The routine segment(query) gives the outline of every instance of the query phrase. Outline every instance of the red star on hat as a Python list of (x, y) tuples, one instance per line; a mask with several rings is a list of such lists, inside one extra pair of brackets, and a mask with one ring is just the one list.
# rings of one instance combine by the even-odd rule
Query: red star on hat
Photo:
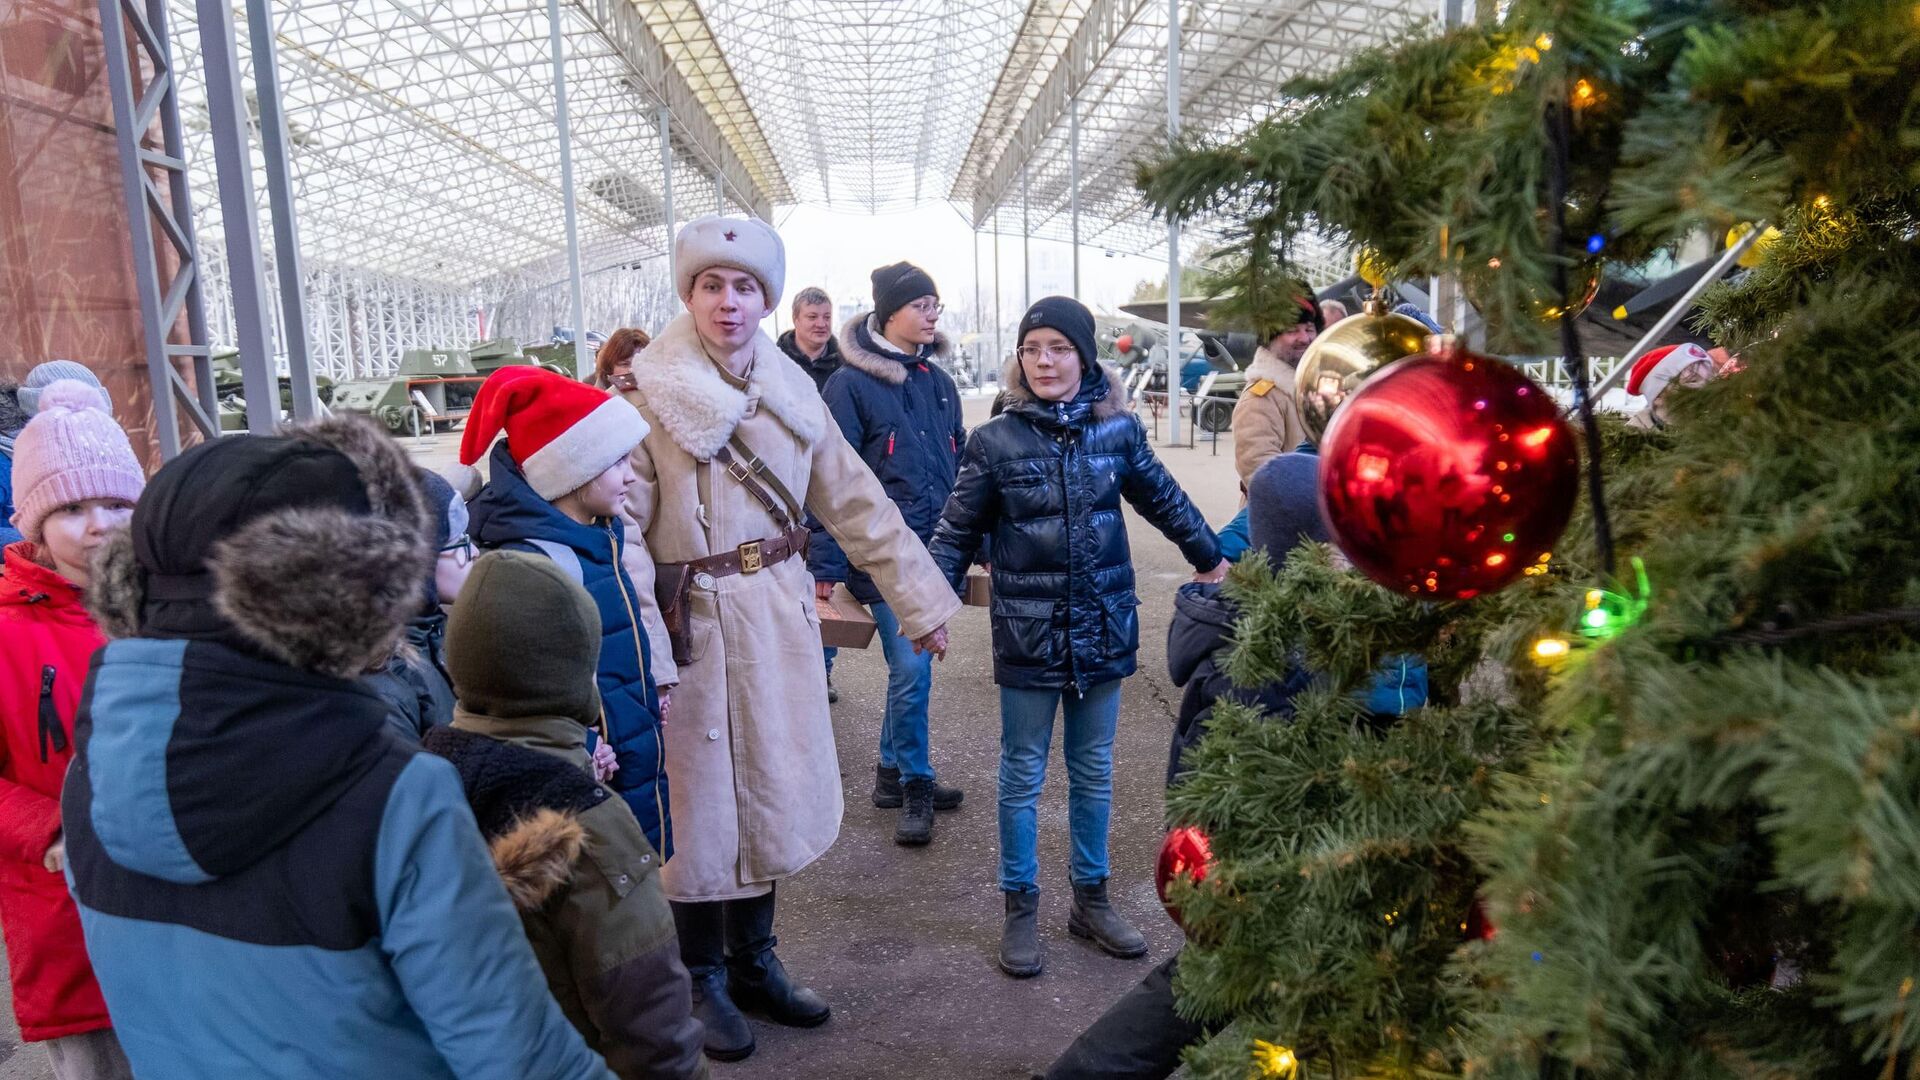
[(736, 240), (736, 232), (730, 230), (724, 234), (724, 237), (727, 241), (732, 242)]

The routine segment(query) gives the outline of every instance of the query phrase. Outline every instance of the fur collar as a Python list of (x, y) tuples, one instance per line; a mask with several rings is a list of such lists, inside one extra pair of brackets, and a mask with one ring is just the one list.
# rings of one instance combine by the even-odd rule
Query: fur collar
[[(1128, 405), (1124, 385), (1114, 370), (1101, 362), (1108, 388), (1107, 394), (1092, 406), (1091, 415), (1094, 420), (1103, 420), (1127, 412)], [(1002, 392), (1009, 404), (1024, 403), (1044, 406), (1026, 384), (1018, 358), (1010, 357), (1003, 369), (1001, 377)]]
[[(900, 355), (891, 351), (890, 345), (879, 344), (883, 339), (872, 325), (872, 311), (866, 311), (856, 315), (843, 326), (838, 336), (839, 349), (845, 364), (891, 385), (904, 385), (908, 373)], [(946, 335), (937, 332), (928, 358), (946, 359), (951, 353), (951, 343)]]
[(747, 416), (749, 395), (758, 399), (758, 407), (773, 413), (804, 445), (813, 445), (824, 433), (824, 414), (815, 381), (763, 332), (755, 335), (753, 370), (746, 393), (725, 381), (697, 337), (691, 313), (677, 317), (636, 357), (633, 367), (637, 394), (675, 444), (698, 460), (708, 460), (725, 445), (736, 427)]
[(1296, 380), (1296, 370), (1295, 366), (1280, 359), (1267, 350), (1264, 345), (1257, 349), (1253, 359), (1245, 370), (1246, 385), (1251, 385), (1258, 380), (1265, 379), (1270, 380), (1291, 393)]

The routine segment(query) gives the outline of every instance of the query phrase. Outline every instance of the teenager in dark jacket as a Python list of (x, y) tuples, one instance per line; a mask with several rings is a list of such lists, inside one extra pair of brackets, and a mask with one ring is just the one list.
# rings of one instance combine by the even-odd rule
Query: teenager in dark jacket
[(446, 614), (441, 606), (458, 596), (475, 550), (468, 536), (468, 510), (447, 480), (428, 470), (416, 469), (433, 523), (429, 536), (437, 552), (419, 612), (410, 619), (402, 645), (381, 671), (367, 677), (370, 685), (391, 703), (390, 725), (400, 736), (416, 741), (430, 728), (451, 723), (455, 700), (447, 667), (445, 642)]
[(544, 556), (496, 551), (474, 563), (471, 587), (455, 607), (448, 628), (460, 705), (452, 725), (427, 732), (425, 746), (453, 762), (554, 996), (572, 1023), (622, 1080), (700, 1080), (708, 1075), (701, 1025), (692, 1017), (690, 977), (680, 960), (673, 919), (659, 881), (660, 860), (628, 807), (595, 777), (585, 738), (600, 717), (595, 671), (600, 637), (600, 615), (588, 594)]
[(124, 532), (98, 553), (87, 600), (112, 640), (96, 660), (75, 727), (76, 752), (62, 800), (69, 875), (97, 976), (123, 1048), (142, 1080), (253, 1076), (298, 1080), (353, 1076), (599, 1079), (608, 1075), (551, 998), (450, 764), (387, 733), (385, 702), (354, 679), (392, 655), (431, 561), (426, 510), (405, 452), (369, 421), (345, 417), (278, 437), (243, 436), (205, 442), (168, 463), (154, 476)]
[(26, 538), (6, 548), (0, 584), (0, 927), (4, 927), (14, 1012), (24, 1040), (46, 1044), (56, 1080), (121, 1080), (132, 1076), (88, 959), (75, 904), (63, 876), (65, 856), (59, 800), (73, 749), (74, 718), (91, 660), (106, 638), (82, 604), (82, 591), (89, 582), (91, 555), (115, 532), (125, 528), (145, 479), (128, 440), (90, 386), (67, 380), (47, 388), (38, 416), (21, 432), (17, 445), (20, 506), (12, 518)]
[(1015, 356), (1002, 377), (1010, 398), (1007, 411), (978, 428), (967, 442), (959, 479), (929, 550), (957, 591), (985, 538), (992, 538), (992, 626), (995, 678), (1001, 689), (1002, 751), (999, 779), (1000, 882), (1006, 898), (1000, 967), (1015, 978), (1038, 974), (1044, 964), (1037, 929), (1037, 807), (1056, 712), (1064, 711), (1063, 749), (1069, 774), (1072, 904), (1067, 927), (1114, 956), (1144, 956), (1146, 941), (1107, 903), (1108, 848), (1113, 746), (1122, 680), (1135, 671), (1140, 626), (1122, 500), (1178, 545), (1201, 579), (1218, 581), (1227, 567), (1212, 529), (1149, 448), (1143, 426), (1125, 407), (1118, 381), (1096, 359), (1093, 316), (1075, 300), (1049, 296), (1023, 315)]
[[(936, 329), (942, 308), (932, 279), (920, 268), (904, 262), (873, 270), (874, 312), (855, 316), (839, 333), (844, 366), (827, 382), (824, 397), (842, 433), (879, 480), (909, 526), (923, 543), (931, 538), (955, 481), (960, 448), (966, 438), (957, 386), (938, 362), (951, 354), (951, 342)], [(870, 608), (889, 669), (887, 707), (882, 723), (873, 802), (877, 807), (902, 807), (894, 840), (902, 845), (923, 845), (931, 841), (935, 810), (959, 806), (962, 791), (937, 786), (931, 761), (928, 710), (934, 658), (901, 636), (899, 621), (868, 576), (851, 570), (837, 544), (823, 526), (814, 526), (808, 564), (823, 598), (836, 582), (845, 582), (854, 598)]]
[(622, 523), (627, 487), (634, 479), (629, 456), (650, 428), (627, 403), (554, 373), (524, 366), (496, 371), (478, 393), (462, 440), (462, 464), (477, 462), (503, 429), (507, 439), (491, 447), (489, 482), (470, 506), (472, 535), (481, 548), (519, 550), (545, 555), (584, 587), (595, 602), (602, 623), (598, 673), (604, 739), (612, 746), (619, 767), (610, 779), (665, 860), (673, 855), (668, 779), (660, 728), (664, 706), (652, 677), (651, 643), (641, 615), (646, 602), (623, 562), (625, 545), (632, 541)]

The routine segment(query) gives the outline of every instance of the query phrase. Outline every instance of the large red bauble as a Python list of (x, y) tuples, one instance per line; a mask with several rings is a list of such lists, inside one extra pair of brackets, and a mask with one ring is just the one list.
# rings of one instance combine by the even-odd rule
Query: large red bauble
[(1155, 878), (1157, 892), (1163, 904), (1174, 921), (1184, 926), (1177, 906), (1168, 902), (1168, 886), (1175, 877), (1183, 877), (1197, 884), (1206, 878), (1213, 862), (1210, 842), (1205, 832), (1194, 826), (1180, 826), (1169, 831), (1162, 844), (1156, 865)]
[(1579, 466), (1574, 436), (1551, 396), (1511, 364), (1458, 348), (1407, 357), (1383, 368), (1342, 404), (1321, 445), (1321, 510), (1338, 547), (1369, 577), (1395, 590), (1434, 599), (1465, 599), (1498, 589), (1545, 560), (1567, 525), (1576, 496)]

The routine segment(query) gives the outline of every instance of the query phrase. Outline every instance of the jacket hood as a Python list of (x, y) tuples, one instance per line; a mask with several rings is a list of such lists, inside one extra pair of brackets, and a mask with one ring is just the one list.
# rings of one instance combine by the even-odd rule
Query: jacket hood
[(486, 728), (486, 734), (459, 726), (435, 728), (423, 738), (423, 747), (454, 764), (482, 834), (487, 838), (496, 869), (518, 909), (524, 912), (538, 908), (572, 878), (574, 862), (585, 850), (586, 832), (577, 815), (610, 798), (607, 786), (597, 783), (579, 767), (558, 756), (521, 745), (507, 732), (524, 731), (529, 741), (540, 742), (548, 728), (559, 724), (571, 731), (572, 748), (584, 755), (584, 730), (569, 722), (503, 721), (460, 713), (455, 725), (477, 724)]
[(1085, 371), (1079, 392), (1071, 402), (1057, 403), (1041, 401), (1028, 386), (1017, 356), (1011, 356), (1003, 368), (1001, 380), (1007, 411), (1017, 411), (1052, 425), (1077, 425), (1090, 417), (1097, 422), (1126, 412), (1127, 404), (1121, 382), (1115, 373), (1103, 363), (1096, 362)]
[(1220, 585), (1190, 582), (1181, 586), (1176, 595), (1174, 614), (1168, 630), (1167, 655), (1170, 675), (1174, 686), (1184, 686), (1206, 659), (1231, 642), (1234, 624), (1240, 614), (1237, 606), (1223, 595)]
[(723, 378), (698, 337), (692, 315), (685, 312), (670, 323), (633, 361), (636, 390), (628, 392), (629, 400), (637, 394), (672, 441), (697, 460), (706, 461), (723, 446), (747, 413), (750, 397), (775, 416), (805, 445), (812, 445), (825, 433), (826, 417), (815, 381), (763, 332), (755, 334), (753, 368), (747, 392), (733, 387)]
[(873, 312), (867, 311), (856, 315), (843, 326), (837, 336), (844, 364), (893, 385), (904, 385), (908, 374), (906, 365), (936, 359), (947, 359), (951, 354), (952, 348), (950, 340), (945, 334), (936, 332), (934, 341), (917, 355), (910, 357), (896, 351), (871, 325)]
[(346, 679), (379, 668), (391, 657), (409, 619), (422, 608), (422, 587), (434, 558), (430, 515), (407, 454), (370, 420), (343, 417), (277, 436), (214, 440), (179, 456), (156, 473), (137, 506), (129, 529), (116, 535), (101, 549), (87, 594), (90, 607), (108, 636), (210, 641), (307, 671)]
[(21, 431), (29, 418), (28, 414), (18, 401), (19, 382), (9, 378), (0, 378), (0, 439), (10, 440)]
[(75, 728), (84, 762), (91, 824), (109, 859), (130, 870), (177, 883), (199, 883), (237, 873), (273, 852), (327, 809), (394, 746), (383, 733), (386, 704), (377, 694), (356, 684), (256, 658), (214, 643), (133, 638), (109, 643), (100, 655)]
[(488, 483), (470, 505), (469, 535), (481, 548), (494, 548), (529, 539), (550, 540), (579, 550), (598, 551), (605, 542), (606, 530), (575, 521), (536, 493), (502, 440), (490, 451)]
[(844, 361), (835, 336), (829, 336), (819, 358), (810, 358), (798, 347), (794, 331), (790, 329), (781, 334), (776, 341), (777, 346), (802, 368), (832, 370)]
[(0, 609), (32, 610), (34, 617), (52, 619), (77, 625), (90, 625), (93, 621), (82, 603), (82, 588), (53, 570), (41, 565), (33, 559), (34, 545), (25, 540), (4, 547), (4, 578), (0, 580)]

